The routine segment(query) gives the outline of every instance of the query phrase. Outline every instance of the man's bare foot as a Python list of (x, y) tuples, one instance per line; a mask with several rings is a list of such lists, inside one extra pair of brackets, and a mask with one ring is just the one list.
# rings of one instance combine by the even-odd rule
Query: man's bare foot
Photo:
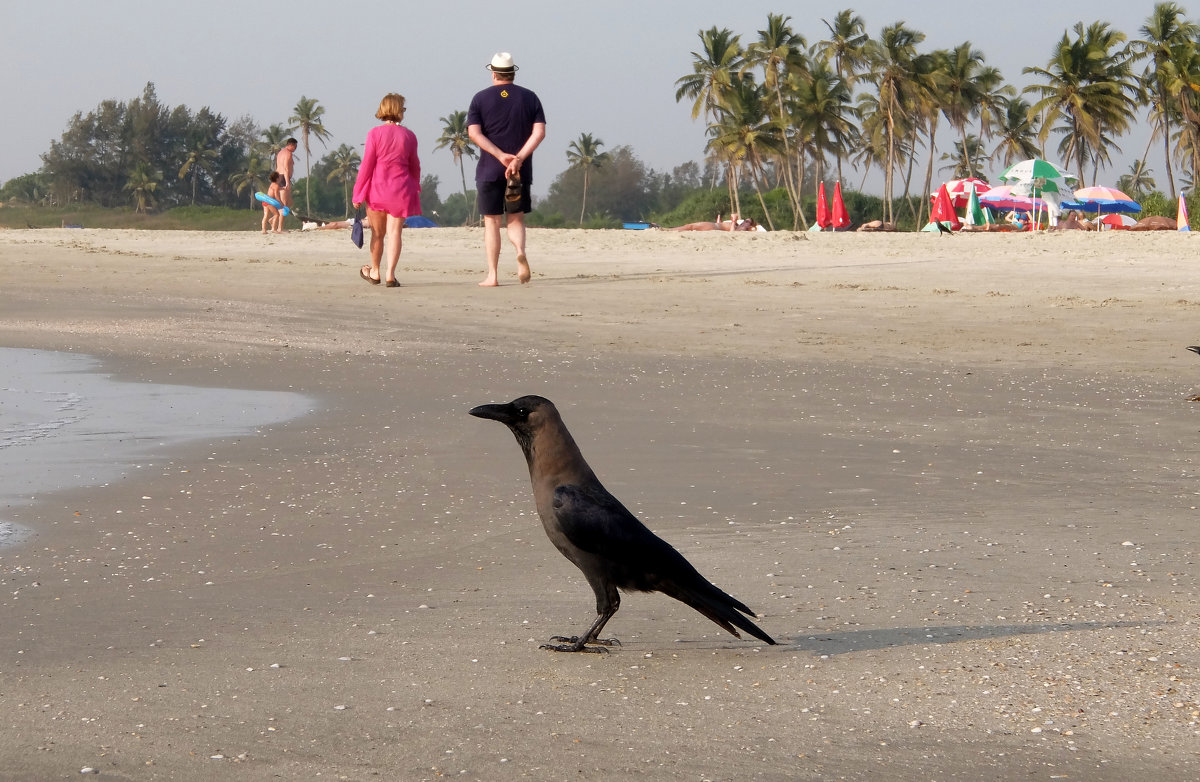
[(498, 280), (494, 277), (489, 276), (485, 280), (478, 283), (478, 286), (483, 287), (496, 287), (499, 285)]
[(526, 256), (522, 254), (517, 255), (518, 271), (518, 278), (521, 284), (525, 284), (531, 282), (531, 271)]

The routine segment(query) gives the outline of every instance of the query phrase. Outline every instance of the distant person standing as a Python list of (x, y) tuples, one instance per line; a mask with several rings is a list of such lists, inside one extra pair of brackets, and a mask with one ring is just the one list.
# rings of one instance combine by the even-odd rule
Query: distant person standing
[(476, 178), (478, 207), (484, 220), (487, 277), (478, 285), (488, 287), (499, 285), (498, 267), (501, 244), (500, 227), (505, 224), (508, 238), (517, 253), (518, 278), (522, 284), (530, 282), (531, 272), (526, 255), (524, 215), (531, 210), (532, 154), (545, 137), (545, 118), (541, 102), (535, 92), (513, 84), (517, 68), (510, 53), (496, 53), (487, 67), (491, 72), (492, 86), (477, 93), (470, 102), (467, 119), (469, 139), (483, 151), (477, 165)]
[(293, 184), (294, 154), (298, 146), (298, 141), (294, 138), (289, 138), (282, 149), (276, 155), (275, 169), (280, 175), (280, 188), (281, 196), (279, 200), (286, 206), (293, 207)]
[(383, 280), (387, 287), (399, 287), (395, 273), (402, 247), (401, 235), (406, 217), (420, 215), (420, 165), (417, 154), (417, 140), (412, 131), (400, 124), (405, 114), (405, 98), (399, 94), (389, 93), (383, 97), (375, 115), (383, 124), (368, 130), (362, 159), (353, 192), (352, 201), (356, 209), (365, 202), (367, 209), (367, 223), (372, 232), (370, 244), (371, 264), (360, 269), (360, 276), (370, 284), (379, 284), (381, 280), (381, 263), (386, 241), (387, 265)]

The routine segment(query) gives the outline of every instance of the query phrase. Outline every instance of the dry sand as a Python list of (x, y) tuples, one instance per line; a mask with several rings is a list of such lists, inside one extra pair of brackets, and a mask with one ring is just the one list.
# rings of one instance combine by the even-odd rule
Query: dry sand
[[(21, 548), (0, 551), (0, 779), (68, 779), (88, 767), (111, 779), (648, 779), (1191, 780), (1200, 776), (1197, 460), (1200, 362), (1183, 348), (1200, 340), (1200, 238), (1186, 234), (836, 235), (530, 231), (534, 284), (519, 286), (508, 247), (503, 288), (482, 290), (481, 234), (471, 229), (406, 231), (399, 290), (365, 285), (347, 235), (46, 230), (0, 232), (0, 345), (94, 353), (122, 379), (303, 392), (319, 400), (312, 415), (241, 438), (182, 447), (121, 483), (53, 495), (19, 513), (37, 535)], [(609, 655), (561, 655), (537, 649), (550, 634), (580, 632), (593, 618), (590, 588), (540, 531), (519, 449), (505, 428), (467, 416), (470, 406), (532, 392), (553, 398), (602, 481), (711, 579), (758, 611), (777, 648), (734, 638), (663, 595), (629, 595), (607, 630), (625, 643)]]

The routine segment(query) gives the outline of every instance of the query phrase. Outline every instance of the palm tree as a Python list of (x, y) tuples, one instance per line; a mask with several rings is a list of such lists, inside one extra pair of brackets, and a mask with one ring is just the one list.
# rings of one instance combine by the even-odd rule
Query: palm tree
[(743, 54), (740, 44), (740, 36), (735, 35), (727, 28), (718, 29), (714, 27), (699, 33), (703, 46), (702, 53), (692, 52), (693, 62), (693, 73), (680, 78), (675, 83), (677, 88), (675, 98), (678, 103), (685, 98), (693, 98), (692, 119), (698, 119), (703, 112), (706, 119), (711, 119), (733, 88), (735, 82), (740, 81), (740, 73), (743, 63)]
[(135, 167), (128, 177), (123, 189), (130, 192), (135, 205), (135, 213), (145, 213), (148, 207), (154, 206), (156, 202), (154, 193), (163, 176), (160, 172), (151, 169), (147, 162), (141, 161)]
[(355, 180), (361, 161), (361, 156), (355, 148), (342, 144), (330, 155), (333, 166), (326, 180), (330, 182), (337, 180), (343, 184), (344, 202), (344, 215), (349, 216), (351, 205), (351, 186)]
[(887, 143), (885, 169), (884, 206), (884, 222), (894, 222), (893, 206), (894, 176), (897, 161), (898, 139), (903, 135), (911, 95), (915, 90), (914, 75), (920, 66), (916, 46), (924, 40), (924, 34), (909, 28), (901, 21), (883, 28), (878, 39), (867, 42), (865, 53), (868, 69), (863, 78), (876, 86), (879, 98), (878, 107), (884, 118), (884, 131)]
[(976, 162), (987, 157), (983, 142), (975, 134), (968, 134), (964, 140), (955, 141), (951, 152), (944, 153), (939, 157), (943, 161), (948, 161), (947, 165), (941, 167), (941, 171), (950, 173), (950, 178), (959, 179), (978, 176)]
[(265, 146), (270, 159), (271, 169), (274, 169), (275, 156), (278, 151), (283, 148), (290, 132), (288, 128), (279, 124), (273, 124), (262, 132), (262, 142)]
[(266, 189), (268, 179), (271, 168), (264, 160), (259, 150), (252, 149), (247, 156), (244, 170), (233, 174), (230, 178), (230, 184), (235, 188), (235, 192), (239, 194), (245, 189), (250, 188), (250, 209), (254, 208), (257, 203), (253, 193)]
[(195, 206), (198, 178), (201, 173), (211, 173), (211, 168), (218, 157), (218, 152), (210, 146), (212, 141), (207, 138), (201, 138), (194, 141), (186, 156), (185, 161), (178, 172), (178, 178), (182, 180), (191, 175), (191, 204)]
[(925, 208), (930, 205), (926, 194), (930, 193), (933, 185), (934, 163), (937, 152), (936, 142), (939, 123), (942, 116), (955, 116), (955, 91), (950, 84), (955, 77), (955, 66), (952, 62), (955, 52), (943, 49), (934, 51), (926, 57), (917, 59), (907, 103), (912, 120), (912, 144), (914, 151), (920, 140), (917, 134), (924, 129), (928, 153), (925, 176), (915, 210), (911, 197), (911, 171), (916, 155), (909, 156), (909, 175), (906, 179), (904, 198), (914, 216), (914, 222), (918, 225), (924, 225)]
[[(323, 143), (331, 136), (320, 120), (325, 112), (324, 107), (320, 106), (316, 99), (312, 99), (302, 96), (294, 108), (292, 116), (288, 120), (291, 124), (290, 130), (300, 130), (305, 151), (305, 164), (306, 180), (310, 174), (310, 135), (314, 136)], [(311, 212), (309, 193), (312, 189), (306, 186), (305, 191), (306, 211)]]
[(598, 151), (604, 142), (587, 133), (581, 133), (579, 139), (572, 141), (566, 153), (570, 167), (582, 169), (583, 175), (583, 184), (582, 203), (580, 217), (580, 226), (582, 227), (585, 213), (590, 169), (599, 168), (609, 160), (609, 153)]
[(1002, 83), (1002, 78), (998, 70), (985, 65), (983, 54), (972, 47), (971, 42), (965, 42), (946, 52), (943, 64), (943, 84), (940, 90), (944, 102), (942, 113), (959, 134), (960, 147), (968, 156), (966, 160), (966, 176), (979, 176), (979, 168), (972, 157), (979, 145), (967, 144), (967, 124), (972, 117), (980, 117), (980, 134), (985, 133), (990, 124), (990, 115), (1002, 106), (1002, 98), (1015, 94), (1015, 89)]
[(857, 73), (867, 65), (866, 49), (869, 39), (863, 19), (850, 9), (845, 9), (836, 14), (832, 23), (821, 19), (831, 34), (828, 39), (820, 41), (816, 46), (816, 52), (827, 64), (832, 62), (835, 71), (848, 86), (853, 86), (857, 80)]
[(806, 43), (802, 37), (793, 32), (789, 24), (791, 17), (770, 13), (768, 17), (766, 30), (759, 30), (759, 39), (747, 48), (744, 68), (761, 67), (763, 75), (763, 86), (774, 98), (770, 111), (771, 117), (778, 125), (782, 144), (784, 181), (793, 212), (793, 228), (797, 227), (801, 212), (798, 189), (792, 171), (792, 155), (787, 130), (787, 113), (785, 105), (783, 88), (791, 76), (807, 73), (808, 69), (803, 53)]
[[(1180, 130), (1174, 135), (1177, 159), (1187, 160), (1187, 166), (1181, 166), (1179, 192), (1191, 190), (1191, 182), (1200, 170), (1200, 87), (1194, 74), (1200, 74), (1200, 45), (1179, 45), (1174, 49), (1170, 67), (1171, 76), (1167, 86), (1173, 104), (1167, 109), (1173, 112), (1175, 121)], [(1189, 180), (1186, 185), (1182, 181), (1185, 176)]]
[(1006, 83), (1000, 71), (992, 66), (982, 65), (975, 76), (979, 89), (975, 115), (978, 121), (978, 136), (981, 143), (991, 139), (999, 117), (1006, 111), (1010, 100), (1018, 94), (1014, 86)]
[[(1135, 60), (1149, 59), (1142, 76), (1153, 127), (1150, 142), (1160, 136), (1163, 141), (1167, 176), (1172, 200), (1177, 196), (1171, 159), (1171, 122), (1179, 110), (1178, 103), (1184, 82), (1191, 82), (1188, 66), (1189, 55), (1194, 53), (1197, 39), (1200, 35), (1200, 26), (1183, 18), (1185, 11), (1173, 1), (1157, 3), (1139, 32), (1143, 38), (1130, 42)], [(1141, 167), (1145, 167), (1149, 144), (1141, 162)]]
[[(859, 71), (867, 64), (865, 49), (869, 39), (863, 19), (850, 9), (845, 9), (836, 14), (832, 23), (821, 19), (829, 31), (830, 37), (817, 43), (814, 47), (815, 54), (823, 59), (826, 64), (832, 64), (836, 73), (848, 89), (852, 89), (858, 78)], [(838, 179), (842, 180), (842, 149), (836, 149)]]
[(867, 90), (857, 95), (854, 113), (860, 120), (857, 145), (851, 159), (852, 163), (863, 171), (863, 178), (858, 188), (862, 190), (872, 167), (877, 167), (882, 171), (886, 167), (887, 150), (888, 144), (883, 114), (879, 107), (878, 97)]
[(1045, 68), (1027, 66), (1022, 72), (1041, 78), (1043, 82), (1029, 85), (1024, 91), (1041, 97), (1030, 109), (1031, 114), (1043, 114), (1040, 138), (1044, 142), (1058, 120), (1063, 120), (1061, 131), (1065, 133), (1063, 151), (1068, 160), (1073, 158), (1080, 183), (1084, 182), (1084, 162), (1098, 150), (1105, 130), (1123, 133), (1131, 122), (1135, 105), (1132, 95), (1136, 90), (1129, 62), (1127, 47), (1116, 48), (1125, 41), (1125, 35), (1111, 29), (1107, 23), (1095, 22), (1086, 29), (1081, 21), (1074, 26), (1075, 38), (1064, 32)]
[[(443, 124), (442, 135), (438, 138), (435, 149), (450, 148), (454, 161), (460, 168), (464, 198), (466, 198), (468, 192), (465, 177), (464, 156), (472, 158), (477, 157), (477, 149), (469, 138), (466, 112), (459, 110), (439, 119)], [(471, 216), (472, 222), (474, 217), (474, 204), (471, 204)]]
[(767, 107), (769, 102), (764, 89), (749, 79), (738, 79), (728, 94), (719, 119), (708, 127), (709, 148), (719, 153), (728, 165), (727, 183), (730, 189), (734, 211), (740, 213), (740, 202), (737, 196), (737, 169), (744, 164), (751, 174), (753, 184), (769, 228), (774, 231), (773, 221), (762, 194), (762, 181), (765, 159), (778, 153), (783, 147), (778, 125), (770, 117)]
[(1133, 162), (1128, 173), (1118, 178), (1116, 185), (1118, 189), (1135, 198), (1140, 198), (1156, 189), (1156, 183), (1151, 174), (1151, 170), (1145, 166), (1145, 160)]
[(998, 159), (1001, 164), (1006, 167), (1020, 160), (1039, 157), (1040, 151), (1036, 142), (1039, 132), (1035, 114), (1031, 113), (1029, 104), (1023, 98), (1015, 97), (1005, 101), (1003, 111), (993, 122), (992, 135), (998, 139), (997, 145), (990, 155), (993, 160)]
[(852, 120), (853, 112), (850, 89), (840, 77), (823, 61), (812, 64), (808, 79), (795, 84), (790, 117), (797, 136), (805, 141), (806, 148), (813, 156), (817, 181), (823, 181), (825, 156), (829, 152), (840, 156), (842, 149), (853, 148), (858, 133)]

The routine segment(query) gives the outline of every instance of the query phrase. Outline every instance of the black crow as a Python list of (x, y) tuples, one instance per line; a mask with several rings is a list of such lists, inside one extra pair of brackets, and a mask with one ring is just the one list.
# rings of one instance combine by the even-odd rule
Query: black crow
[(598, 618), (582, 636), (568, 637), (556, 636), (541, 648), (567, 652), (604, 651), (587, 645), (611, 646), (620, 642), (597, 637), (620, 604), (618, 589), (629, 591), (661, 592), (689, 605), (738, 638), (740, 629), (770, 645), (777, 643), (745, 616), (756, 616), (747, 606), (710, 583), (676, 550), (652, 532), (604, 488), (582, 456), (553, 403), (541, 396), (525, 396), (509, 403), (481, 405), (470, 410), (470, 415), (499, 421), (510, 428), (527, 459), (536, 506), (548, 537), (567, 559), (579, 567), (596, 594)]

